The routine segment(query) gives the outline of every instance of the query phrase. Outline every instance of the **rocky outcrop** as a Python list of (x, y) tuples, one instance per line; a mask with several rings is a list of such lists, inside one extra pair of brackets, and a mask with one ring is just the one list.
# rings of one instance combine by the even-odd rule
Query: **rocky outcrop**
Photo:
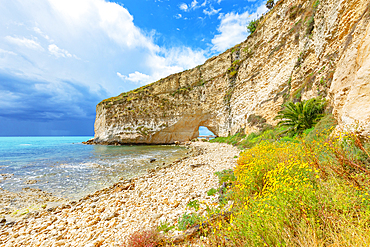
[(274, 118), (284, 102), (291, 100), (297, 101), (318, 96), (326, 97), (332, 105), (334, 115), (342, 126), (350, 124), (360, 125), (364, 132), (369, 132), (370, 128), (370, 19), (369, 2), (365, 0), (280, 0), (274, 8), (260, 19), (258, 29), (242, 43), (190, 70), (169, 76), (154, 83), (103, 101), (98, 104), (95, 126), (95, 137), (90, 143), (112, 144), (117, 143), (146, 143), (155, 144), (187, 141), (198, 136), (198, 126), (205, 126), (218, 136), (226, 136), (244, 128), (247, 132), (255, 128), (256, 117), (271, 125), (276, 124)]
[[(349, 43), (353, 37), (358, 37), (349, 44), (346, 51), (343, 55), (342, 59), (339, 61), (330, 91), (333, 100), (334, 112), (335, 115), (341, 125), (348, 125), (342, 127), (356, 128), (365, 135), (370, 135), (370, 25), (365, 25), (361, 22), (365, 20), (361, 20), (355, 25), (359, 25), (358, 29), (354, 25), (351, 35), (347, 37)], [(369, 13), (365, 12), (369, 17)]]

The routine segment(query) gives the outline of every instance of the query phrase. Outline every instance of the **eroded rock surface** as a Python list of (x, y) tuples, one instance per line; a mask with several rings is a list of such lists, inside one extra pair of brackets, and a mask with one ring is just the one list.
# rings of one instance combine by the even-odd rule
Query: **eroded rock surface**
[(167, 77), (147, 86), (105, 100), (98, 104), (95, 126), (95, 137), (90, 143), (110, 144), (119, 143), (169, 143), (187, 141), (197, 136), (199, 126), (205, 126), (218, 136), (226, 136), (244, 128), (248, 131), (255, 129), (254, 118), (263, 119), (267, 124), (276, 125), (274, 119), (282, 104), (289, 100), (297, 101), (318, 96), (326, 97), (332, 106), (334, 114), (341, 125), (359, 123), (369, 133), (370, 127), (369, 73), (370, 69), (369, 32), (369, 2), (365, 0), (280, 0), (273, 9), (261, 18), (259, 28), (242, 43), (192, 69)]

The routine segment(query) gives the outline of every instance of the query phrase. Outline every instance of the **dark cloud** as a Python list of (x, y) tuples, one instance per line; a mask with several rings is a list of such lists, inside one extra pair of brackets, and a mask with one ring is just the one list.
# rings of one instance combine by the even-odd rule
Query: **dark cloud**
[(94, 136), (94, 118), (89, 119), (85, 119), (73, 120), (74, 119), (63, 120), (47, 121), (21, 120), (5, 118), (0, 117), (0, 136), (72, 136)]
[(97, 92), (93, 92), (86, 86), (69, 81), (53, 82), (30, 80), (0, 72), (0, 135), (92, 135), (96, 104), (108, 96), (107, 92), (102, 88)]

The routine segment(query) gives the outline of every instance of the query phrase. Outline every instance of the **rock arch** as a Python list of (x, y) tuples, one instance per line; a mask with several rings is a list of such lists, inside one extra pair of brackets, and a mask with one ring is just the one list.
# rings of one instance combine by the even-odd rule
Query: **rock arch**
[[(189, 70), (169, 76), (151, 84), (100, 102), (96, 109), (95, 136), (90, 142), (99, 144), (132, 143), (158, 144), (188, 141), (197, 136), (199, 125), (205, 126), (218, 136), (226, 136), (244, 128), (247, 133), (256, 129), (248, 119), (251, 114), (265, 120), (267, 124), (276, 125), (274, 118), (284, 102), (297, 99), (303, 100), (319, 96), (326, 96), (334, 109), (333, 113), (341, 126), (358, 122), (368, 136), (370, 132), (369, 76), (370, 59), (369, 44), (370, 25), (365, 17), (368, 10), (368, 0), (359, 0), (357, 5), (348, 5), (346, 0), (339, 4), (335, 1), (326, 3), (326, 7), (316, 13), (315, 20), (331, 20), (330, 25), (315, 25), (312, 34), (312, 43), (306, 34), (306, 26), (299, 23), (292, 28), (290, 18), (278, 17), (282, 13), (288, 13), (293, 1), (283, 1), (263, 17), (262, 25), (243, 42), (216, 56), (209, 59), (203, 64)], [(343, 30), (343, 34), (327, 39), (332, 30)], [(311, 6), (307, 6), (301, 15), (312, 14)]]

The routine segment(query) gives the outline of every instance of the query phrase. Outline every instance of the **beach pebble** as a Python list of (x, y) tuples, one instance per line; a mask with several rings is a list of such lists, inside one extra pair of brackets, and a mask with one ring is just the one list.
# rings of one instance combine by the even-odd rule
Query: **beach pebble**
[[(0, 233), (0, 243), (6, 243), (1, 246), (81, 246), (122, 246), (129, 235), (136, 230), (158, 226), (162, 222), (167, 222), (174, 225), (185, 212), (190, 213), (196, 211), (187, 207), (187, 203), (192, 200), (204, 201), (209, 205), (215, 201), (217, 197), (209, 197), (206, 193), (209, 189), (218, 187), (218, 179), (213, 172), (232, 168), (237, 164), (233, 157), (239, 154), (239, 149), (226, 144), (202, 142), (190, 143), (191, 149), (196, 149), (196, 155), (183, 159), (178, 160), (164, 168), (151, 169), (151, 174), (145, 174), (140, 177), (120, 182), (110, 187), (96, 192), (81, 199), (77, 202), (73, 201), (57, 207), (50, 207), (49, 209), (29, 214), (28, 222), (19, 221), (3, 228)], [(44, 193), (36, 189), (25, 188), (25, 193)], [(198, 213), (206, 214), (205, 206), (201, 204)], [(182, 235), (181, 231), (172, 231), (174, 235)]]
[(108, 213), (104, 216), (103, 216), (102, 220), (110, 220), (118, 215), (116, 212), (112, 212), (114, 213)]

